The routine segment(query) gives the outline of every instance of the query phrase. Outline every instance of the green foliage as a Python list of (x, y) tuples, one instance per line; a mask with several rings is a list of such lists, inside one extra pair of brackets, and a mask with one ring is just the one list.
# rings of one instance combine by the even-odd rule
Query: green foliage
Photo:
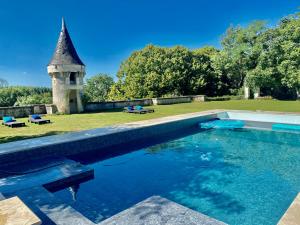
[(36, 94), (24, 96), (19, 96), (17, 99), (17, 100), (14, 105), (17, 106), (22, 106), (38, 104), (50, 104), (52, 101), (52, 97), (50, 92), (45, 92), (47, 93)]
[(9, 87), (0, 88), (0, 107), (11, 106), (15, 105), (15, 102), (16, 104), (18, 98), (20, 98), (24, 96), (41, 95), (46, 93), (50, 93), (51, 96), (51, 90), (50, 88), (40, 87), (31, 87), (15, 86), (11, 86)]
[(120, 68), (117, 75), (118, 80), (113, 86), (109, 95), (110, 99), (115, 100), (137, 98), (148, 98), (166, 96), (173, 96), (194, 94), (205, 93), (208, 89), (213, 93), (215, 89), (211, 89), (211, 85), (214, 85), (215, 74), (211, 65), (211, 55), (217, 53), (216, 49), (209, 47), (192, 51), (182, 46), (177, 46), (170, 48), (166, 48), (150, 45), (139, 51), (133, 52), (131, 56), (121, 64)]
[(87, 102), (100, 102), (105, 101), (108, 97), (108, 92), (109, 94), (111, 88), (114, 83), (113, 78), (108, 75), (104, 74), (100, 74), (96, 75), (91, 78), (87, 79), (86, 84), (84, 88), (84, 101)]
[(122, 99), (156, 97), (178, 95), (203, 94), (210, 96), (235, 95), (240, 95), (244, 85), (250, 86), (253, 92), (259, 87), (263, 94), (268, 95), (281, 99), (292, 99), (297, 97), (297, 92), (300, 88), (300, 22), (299, 13), (282, 19), (276, 28), (267, 28), (264, 21), (255, 21), (246, 27), (237, 26), (228, 28), (221, 41), (222, 49), (218, 50), (212, 47), (206, 47), (194, 50), (190, 50), (184, 47), (178, 46), (170, 48), (166, 48), (150, 45), (139, 51), (133, 52), (129, 58), (122, 63), (118, 72), (118, 80), (113, 86), (109, 95), (109, 99)]
[(259, 37), (255, 46), (259, 54), (256, 67), (249, 71), (246, 81), (250, 86), (263, 88), (271, 95), (277, 98), (285, 99), (296, 98), (296, 90), (298, 90), (300, 86), (300, 17), (296, 14), (283, 19), (282, 19), (277, 27), (268, 30)]
[(257, 63), (257, 58), (259, 54), (259, 51), (257, 51), (256, 46), (258, 38), (265, 30), (265, 23), (262, 21), (255, 21), (245, 28), (239, 27), (241, 26), (233, 27), (231, 26), (223, 37), (222, 42), (223, 49), (220, 53), (215, 56), (214, 61), (214, 66), (215, 70), (219, 73), (222, 78), (223, 84), (225, 87), (225, 93), (226, 91), (230, 94), (236, 94), (236, 91), (241, 88), (244, 84), (245, 77), (250, 70), (256, 67)]

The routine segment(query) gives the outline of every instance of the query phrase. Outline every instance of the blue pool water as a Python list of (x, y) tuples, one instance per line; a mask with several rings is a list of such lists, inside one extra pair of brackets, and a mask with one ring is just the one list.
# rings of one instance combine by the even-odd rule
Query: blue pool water
[[(300, 190), (300, 135), (295, 133), (280, 132), (244, 129), (240, 130), (213, 129), (206, 131), (198, 132), (181, 138), (141, 149), (133, 152), (89, 164), (95, 169), (95, 179), (69, 189), (60, 190), (54, 194), (63, 199), (84, 215), (94, 222), (98, 222), (115, 214), (153, 195), (159, 195), (222, 221), (233, 225), (276, 224)], [(77, 200), (72, 200), (71, 191), (77, 192)]]

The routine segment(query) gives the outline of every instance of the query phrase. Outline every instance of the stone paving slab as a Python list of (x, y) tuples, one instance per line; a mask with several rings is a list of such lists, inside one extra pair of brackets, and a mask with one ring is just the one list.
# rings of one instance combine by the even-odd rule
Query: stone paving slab
[(37, 187), (25, 190), (24, 190), (17, 193), (20, 198), (40, 217), (44, 225), (55, 225), (53, 224), (60, 225), (96, 225), (89, 220), (73, 208), (58, 198), (56, 198), (53, 194), (49, 192), (45, 189), (41, 187)]
[(300, 223), (300, 193), (298, 193), (298, 194), (288, 209), (282, 217), (278, 223), (278, 225), (299, 225)]
[(13, 197), (8, 199), (2, 200), (0, 202), (0, 224), (3, 225), (21, 225), (19, 224), (26, 225), (39, 225), (41, 224), (41, 220), (21, 201), (18, 197)]
[(159, 196), (153, 196), (116, 215), (98, 224), (101, 225), (163, 225), (225, 225), (227, 224), (190, 209), (176, 203), (168, 200)]

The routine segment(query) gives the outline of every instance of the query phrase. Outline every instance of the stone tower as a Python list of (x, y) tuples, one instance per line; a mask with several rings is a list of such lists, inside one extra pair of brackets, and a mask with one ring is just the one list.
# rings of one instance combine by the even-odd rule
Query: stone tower
[(68, 114), (71, 113), (78, 113), (83, 111), (82, 101), (81, 99), (83, 87), (83, 78), (85, 74), (85, 66), (79, 57), (76, 51), (69, 34), (65, 23), (63, 18), (62, 21), (62, 26), (59, 38), (56, 47), (55, 51), (51, 60), (47, 67), (48, 72), (52, 79), (53, 104), (56, 105), (59, 112)]

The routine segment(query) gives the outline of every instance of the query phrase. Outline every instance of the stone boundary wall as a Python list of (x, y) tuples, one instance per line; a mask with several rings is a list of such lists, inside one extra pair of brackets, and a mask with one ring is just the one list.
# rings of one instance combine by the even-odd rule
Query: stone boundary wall
[[(87, 103), (85, 107), (85, 112), (100, 112), (105, 110), (116, 109), (121, 109), (128, 106), (141, 105), (141, 106), (162, 105), (170, 104), (187, 103), (194, 101), (198, 101), (200, 102), (205, 101), (205, 95), (196, 95), (194, 96), (184, 96), (164, 98), (140, 99), (131, 100), (123, 101), (99, 102), (95, 102)], [(32, 105), (30, 106), (22, 106), (14, 107), (16, 106), (8, 107), (0, 107), (0, 120), (4, 116), (12, 116), (16, 118), (27, 117), (32, 114), (55, 114), (57, 111), (55, 105)]]
[(192, 97), (190, 96), (179, 96), (181, 97), (176, 97), (160, 98), (154, 98), (152, 99), (153, 105), (164, 105), (173, 104), (184, 103), (188, 103), (192, 101)]
[(4, 118), (2, 117), (5, 116), (12, 116), (17, 118), (22, 117), (26, 117), (32, 114), (46, 114), (46, 106), (44, 105), (32, 105), (30, 106), (7, 107), (0, 107), (0, 119)]
[(194, 95), (192, 96), (181, 96), (175, 97), (161, 98), (143, 99), (139, 99), (123, 101), (100, 102), (95, 102), (87, 103), (85, 107), (85, 111), (88, 112), (97, 112), (105, 110), (116, 109), (121, 109), (128, 106), (141, 105), (141, 106), (162, 105), (173, 104), (184, 103), (188, 103), (194, 101), (204, 102), (205, 100), (205, 96), (203, 95)]
[(87, 103), (85, 107), (85, 111), (88, 112), (94, 112), (112, 109), (117, 109), (124, 108), (124, 107), (137, 105), (146, 106), (153, 105), (152, 103), (152, 99), (137, 99), (133, 100), (121, 101), (101, 102), (95, 102)]

